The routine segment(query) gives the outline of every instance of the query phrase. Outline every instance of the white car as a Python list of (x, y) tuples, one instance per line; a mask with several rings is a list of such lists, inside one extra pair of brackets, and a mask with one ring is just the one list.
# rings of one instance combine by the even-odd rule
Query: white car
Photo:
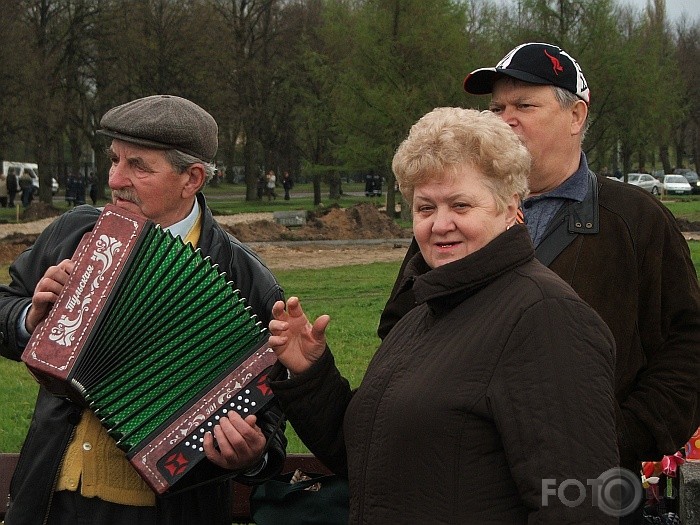
[(682, 175), (665, 175), (662, 182), (663, 189), (666, 194), (672, 194), (691, 195), (692, 189), (687, 179)]
[(649, 174), (643, 173), (629, 173), (627, 179), (628, 183), (633, 185), (638, 186), (655, 195), (659, 195), (661, 193), (662, 185), (656, 178)]

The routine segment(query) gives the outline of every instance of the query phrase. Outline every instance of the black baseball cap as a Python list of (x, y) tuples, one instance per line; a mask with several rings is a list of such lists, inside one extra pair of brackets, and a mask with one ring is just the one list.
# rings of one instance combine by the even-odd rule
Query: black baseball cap
[(556, 86), (571, 92), (590, 105), (590, 93), (587, 82), (579, 65), (571, 56), (557, 46), (545, 43), (525, 43), (511, 50), (494, 68), (482, 68), (474, 70), (464, 79), (464, 90), (472, 94), (487, 94), (492, 92), (493, 84), (500, 74), (534, 84)]

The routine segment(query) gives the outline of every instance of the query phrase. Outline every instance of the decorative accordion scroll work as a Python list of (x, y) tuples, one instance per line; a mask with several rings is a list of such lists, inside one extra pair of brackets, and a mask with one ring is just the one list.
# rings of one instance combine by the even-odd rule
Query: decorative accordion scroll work
[(187, 484), (187, 475), (204, 457), (202, 447), (203, 435), (232, 409), (244, 416), (256, 413), (273, 397), (265, 381), (267, 369), (275, 362), (274, 352), (266, 345), (268, 335), (238, 292), (202, 253), (145, 219), (108, 205), (74, 254), (76, 266), (52, 311), (32, 336), (22, 358), (37, 380), (56, 395), (68, 397), (92, 410), (145, 481), (159, 494)]

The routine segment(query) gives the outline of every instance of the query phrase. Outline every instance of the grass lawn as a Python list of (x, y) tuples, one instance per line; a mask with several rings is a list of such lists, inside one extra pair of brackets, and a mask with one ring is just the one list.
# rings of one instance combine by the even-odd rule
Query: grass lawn
[(690, 250), (691, 256), (696, 272), (696, 273), (700, 278), (700, 241), (692, 240), (688, 242)]
[(678, 199), (665, 201), (663, 202), (677, 218), (682, 218), (694, 222), (700, 221), (700, 196), (696, 195), (690, 197), (676, 198)]

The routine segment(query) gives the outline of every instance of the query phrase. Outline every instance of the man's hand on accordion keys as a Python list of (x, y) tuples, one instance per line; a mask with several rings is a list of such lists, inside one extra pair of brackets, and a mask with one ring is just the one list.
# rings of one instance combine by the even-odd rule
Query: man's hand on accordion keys
[(204, 437), (204, 452), (209, 460), (220, 467), (232, 470), (245, 470), (256, 465), (260, 460), (265, 450), (266, 440), (262, 431), (256, 424), (257, 419), (255, 415), (248, 416), (244, 419), (236, 412), (232, 410), (228, 413), (228, 417), (223, 417), (213, 430), (213, 434), (208, 431)]
[(68, 280), (70, 275), (75, 267), (75, 263), (69, 259), (65, 259), (57, 265), (49, 267), (36, 285), (32, 298), (32, 302), (26, 316), (25, 325), (27, 332), (31, 334), (36, 328), (39, 323), (44, 320), (50, 311)]

